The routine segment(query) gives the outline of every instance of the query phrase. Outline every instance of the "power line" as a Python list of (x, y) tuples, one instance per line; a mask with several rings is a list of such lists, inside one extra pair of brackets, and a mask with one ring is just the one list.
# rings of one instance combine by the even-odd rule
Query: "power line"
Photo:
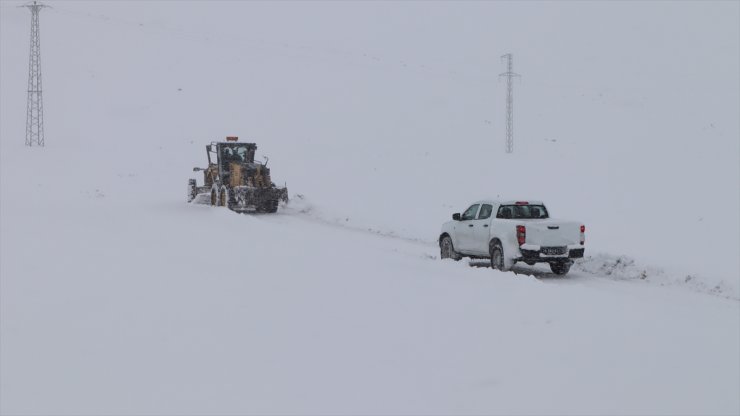
[(507, 94), (506, 105), (507, 109), (506, 120), (506, 153), (513, 153), (513, 107), (514, 103), (513, 96), (513, 86), (512, 79), (515, 77), (519, 77), (520, 75), (513, 72), (513, 55), (509, 53), (501, 56), (502, 61), (505, 57), (507, 60), (507, 72), (502, 73), (498, 76), (505, 76), (507, 79)]
[[(419, 73), (456, 80), (466, 79), (473, 80), (473, 76), (454, 67), (445, 68), (435, 65), (432, 61), (423, 62), (415, 62), (400, 56), (393, 57), (373, 52), (364, 52), (340, 47), (316, 46), (291, 42), (273, 41), (261, 39), (247, 38), (240, 34), (222, 34), (200, 31), (191, 28), (181, 29), (165, 25), (161, 23), (153, 24), (123, 19), (113, 16), (98, 13), (82, 12), (68, 8), (63, 5), (55, 4), (51, 9), (57, 12), (89, 20), (97, 20), (118, 25), (122, 27), (126, 26), (148, 32), (172, 37), (183, 40), (216, 41), (224, 43), (247, 44), (251, 47), (272, 52), (287, 51), (304, 54), (311, 57), (318, 56), (322, 57), (331, 56), (344, 60), (356, 65), (360, 62), (388, 68), (401, 68)], [(488, 79), (482, 75), (480, 79)]]

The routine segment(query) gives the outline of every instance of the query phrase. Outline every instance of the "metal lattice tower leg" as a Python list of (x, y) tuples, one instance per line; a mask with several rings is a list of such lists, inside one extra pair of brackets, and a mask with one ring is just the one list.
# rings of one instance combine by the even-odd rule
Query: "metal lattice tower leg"
[(507, 58), (507, 72), (498, 75), (507, 77), (507, 92), (506, 105), (507, 109), (506, 122), (506, 153), (513, 153), (513, 107), (514, 103), (513, 98), (513, 85), (512, 81), (513, 77), (521, 76), (513, 72), (513, 55), (510, 53), (501, 56), (502, 59)]
[(20, 7), (27, 7), (31, 12), (31, 29), (30, 46), (29, 69), (27, 111), (26, 135), (25, 144), (28, 146), (44, 146), (43, 108), (42, 95), (42, 83), (40, 59), (40, 42), (39, 19), (39, 11), (44, 7), (48, 7), (34, 1), (32, 4), (28, 4)]

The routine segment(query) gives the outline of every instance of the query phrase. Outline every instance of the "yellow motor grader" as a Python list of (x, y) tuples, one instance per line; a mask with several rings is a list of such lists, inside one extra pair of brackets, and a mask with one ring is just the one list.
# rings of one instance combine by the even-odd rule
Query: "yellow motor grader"
[(193, 168), (195, 172), (204, 171), (204, 186), (198, 186), (195, 179), (190, 179), (188, 183), (188, 202), (194, 201), (199, 194), (210, 194), (210, 204), (214, 206), (224, 206), (236, 212), (245, 212), (252, 211), (268, 213), (276, 213), (280, 201), (287, 202), (288, 196), (287, 187), (278, 187), (272, 182), (266, 158), (264, 163), (255, 161), (255, 153), (258, 146), (254, 143), (239, 143), (237, 137), (230, 136), (226, 138), (226, 142), (213, 142), (206, 146), (208, 162), (208, 168)]

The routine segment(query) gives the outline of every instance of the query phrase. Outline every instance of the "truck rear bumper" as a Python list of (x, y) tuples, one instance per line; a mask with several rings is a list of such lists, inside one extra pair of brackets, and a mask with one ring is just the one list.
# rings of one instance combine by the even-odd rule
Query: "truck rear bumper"
[(584, 256), (585, 248), (579, 245), (574, 245), (554, 247), (543, 247), (531, 245), (524, 245), (520, 247), (521, 257), (516, 260), (528, 262), (547, 262), (556, 260), (582, 258)]

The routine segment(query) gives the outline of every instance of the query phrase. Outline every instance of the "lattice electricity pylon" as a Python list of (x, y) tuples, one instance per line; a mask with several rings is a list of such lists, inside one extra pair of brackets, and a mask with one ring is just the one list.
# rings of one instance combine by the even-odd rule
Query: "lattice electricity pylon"
[(39, 146), (44, 146), (43, 110), (42, 91), (42, 83), (40, 59), (40, 42), (39, 19), (39, 11), (46, 6), (35, 1), (22, 6), (28, 8), (31, 12), (31, 29), (30, 46), (29, 69), (27, 111), (26, 135), (25, 144), (32, 147), (35, 144)]
[(514, 102), (513, 97), (513, 88), (512, 77), (520, 77), (520, 75), (513, 72), (513, 55), (509, 53), (501, 56), (502, 60), (507, 57), (507, 72), (498, 75), (507, 77), (507, 98), (506, 102), (507, 106), (506, 124), (506, 153), (513, 153), (513, 106)]

